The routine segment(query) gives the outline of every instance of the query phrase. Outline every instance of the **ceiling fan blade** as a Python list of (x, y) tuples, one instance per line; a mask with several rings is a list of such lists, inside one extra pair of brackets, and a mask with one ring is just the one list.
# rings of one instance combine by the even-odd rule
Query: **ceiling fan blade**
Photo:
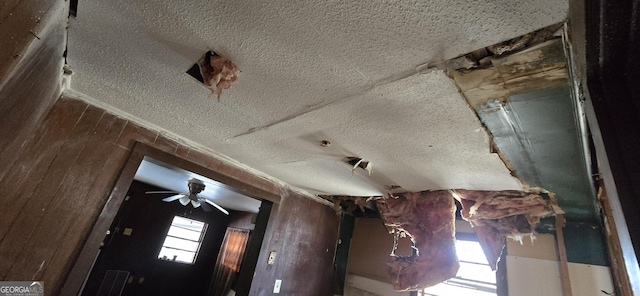
[(179, 200), (180, 203), (184, 206), (186, 206), (191, 201), (188, 197), (187, 195), (183, 195)]
[(191, 203), (194, 208), (197, 208), (202, 204), (198, 201), (191, 200)]
[(149, 194), (159, 194), (168, 193), (172, 193), (176, 194), (180, 192), (172, 191), (148, 191), (144, 193)]
[(207, 202), (202, 202), (202, 198), (200, 203), (202, 207), (202, 209), (206, 212), (212, 212), (213, 210), (209, 205)]
[(171, 202), (176, 200), (179, 199), (185, 195), (183, 194), (179, 194), (175, 195), (162, 199), (162, 201), (167, 202)]
[(205, 202), (215, 207), (222, 212), (227, 215), (229, 215), (229, 212), (209, 199), (203, 198)]

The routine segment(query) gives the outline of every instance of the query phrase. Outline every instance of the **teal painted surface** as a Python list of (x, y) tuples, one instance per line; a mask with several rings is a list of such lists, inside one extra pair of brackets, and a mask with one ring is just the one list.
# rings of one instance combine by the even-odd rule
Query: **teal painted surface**
[(602, 227), (598, 223), (594, 223), (571, 221), (567, 221), (566, 225), (563, 230), (563, 233), (567, 250), (567, 260), (570, 262), (587, 264), (605, 266), (609, 265), (606, 241), (604, 236)]

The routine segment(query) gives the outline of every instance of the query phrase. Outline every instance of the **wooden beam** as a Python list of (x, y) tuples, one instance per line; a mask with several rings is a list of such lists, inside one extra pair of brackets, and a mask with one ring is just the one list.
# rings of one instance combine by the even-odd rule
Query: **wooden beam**
[(562, 288), (564, 296), (573, 296), (572, 292), (567, 258), (565, 245), (563, 233), (563, 228), (565, 225), (566, 220), (565, 219), (564, 214), (556, 214), (556, 226), (557, 246), (559, 257), (561, 280)]

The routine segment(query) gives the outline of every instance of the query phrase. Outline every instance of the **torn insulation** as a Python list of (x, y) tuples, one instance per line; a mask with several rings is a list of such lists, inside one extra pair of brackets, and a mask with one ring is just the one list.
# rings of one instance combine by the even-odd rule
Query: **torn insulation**
[(211, 97), (215, 94), (217, 95), (217, 100), (220, 101), (221, 94), (223, 89), (228, 89), (231, 85), (237, 81), (239, 72), (237, 66), (227, 59), (212, 52), (208, 52), (205, 57), (200, 63), (200, 68), (201, 74), (204, 80), (204, 85), (212, 90)]

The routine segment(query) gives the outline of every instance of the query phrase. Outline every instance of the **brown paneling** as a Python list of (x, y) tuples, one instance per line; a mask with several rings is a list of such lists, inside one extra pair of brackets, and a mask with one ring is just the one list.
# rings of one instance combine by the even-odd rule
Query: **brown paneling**
[[(33, 137), (32, 130), (49, 110), (59, 95), (60, 90), (59, 83), (62, 71), (65, 29), (63, 19), (57, 19), (50, 27), (50, 33), (41, 40), (35, 40), (33, 36), (28, 38), (29, 42), (22, 45), (25, 51), (28, 45), (32, 46), (23, 59), (7, 59), (3, 58), (4, 54), (8, 54), (13, 46), (17, 46), (21, 42), (16, 39), (3, 36), (14, 22), (19, 22), (14, 15), (9, 18), (1, 18), (0, 27), (0, 76), (0, 167), (6, 167), (15, 161), (19, 150), (24, 149), (26, 141)], [(7, 69), (16, 67), (14, 72), (10, 75), (3, 75), (2, 70), (6, 65)], [(0, 170), (0, 179), (7, 171)], [(29, 27), (23, 27), (28, 33)]]
[(141, 142), (147, 144), (153, 144), (158, 136), (158, 133), (151, 131), (140, 126), (132, 122), (128, 122), (125, 127), (117, 141), (117, 144), (121, 147), (127, 149), (131, 149), (134, 145), (136, 141)]
[[(36, 1), (16, 0), (3, 0), (0, 5), (0, 49), (0, 87), (4, 80), (18, 69), (23, 67), (22, 65), (25, 59), (28, 59), (31, 54), (29, 47), (37, 47), (40, 42), (46, 38), (43, 36), (49, 34), (51, 29), (66, 20), (67, 15), (65, 10), (68, 5), (67, 1), (45, 0)], [(64, 39), (59, 39), (59, 44), (60, 48), (64, 49)]]
[(338, 232), (338, 218), (333, 209), (292, 192), (283, 192), (281, 202), (273, 205), (277, 208), (277, 214), (272, 215), (268, 231), (266, 247), (263, 243), (263, 252), (276, 251), (277, 255), (275, 265), (268, 265), (262, 253), (257, 266), (249, 295), (264, 295), (264, 291), (271, 292), (276, 279), (282, 279), (282, 284), (280, 293), (284, 295), (331, 295), (332, 264)]
[(205, 167), (209, 167), (209, 166), (212, 161), (212, 156), (199, 151), (194, 149), (190, 149), (189, 153), (187, 155), (186, 159), (192, 162), (197, 163)]
[[(72, 164), (68, 163), (70, 167), (67, 174), (54, 194), (49, 197), (51, 201), (41, 220), (25, 245), (45, 245), (51, 241), (64, 243), (63, 239), (68, 233), (69, 229), (73, 226), (76, 219), (85, 215), (86, 204), (90, 203), (93, 199), (87, 198), (87, 194), (92, 190), (92, 186), (100, 176), (99, 173), (105, 164), (106, 159), (102, 156), (111, 153), (111, 147), (102, 143), (111, 143), (117, 138), (111, 130), (120, 128), (115, 117), (108, 114), (104, 114), (91, 134), (87, 138), (82, 151)], [(39, 266), (40, 272), (48, 267), (55, 253), (61, 254), (65, 251), (59, 247), (55, 249), (48, 249), (38, 252), (37, 256), (30, 255), (27, 250), (23, 250), (19, 260), (9, 272), (14, 276), (35, 274), (36, 271), (21, 268), (21, 266), (33, 266), (45, 262)], [(59, 229), (63, 229), (67, 231), (52, 231), (47, 225), (55, 225)], [(49, 271), (49, 276), (53, 275)], [(73, 240), (73, 237), (68, 237)]]
[[(15, 270), (14, 265), (22, 259), (17, 256), (32, 237), (41, 219), (52, 210), (48, 207), (54, 199), (55, 192), (64, 184), (65, 178), (70, 171), (70, 168), (84, 147), (89, 134), (93, 131), (104, 111), (94, 107), (89, 107), (83, 114), (67, 140), (48, 167), (46, 173), (41, 180), (35, 179), (29, 180), (38, 186), (28, 186), (34, 190), (24, 197), (26, 201), (23, 206), (16, 210), (17, 216), (12, 223), (11, 227), (0, 243), (0, 251), (5, 263), (0, 272), (0, 278), (13, 279), (28, 278), (36, 278), (34, 272), (39, 271), (39, 266), (29, 267), (22, 267), (7, 277), (9, 270)], [(36, 250), (25, 249), (31, 252)]]
[(154, 147), (165, 152), (172, 154), (176, 154), (179, 144), (176, 142), (172, 140), (166, 138), (162, 136), (158, 136), (160, 137), (157, 137), (154, 143)]
[[(71, 104), (65, 104), (54, 109), (45, 120), (35, 135), (20, 152), (18, 159), (13, 166), (4, 166), (6, 173), (0, 182), (0, 189), (4, 193), (0, 197), (0, 207), (3, 213), (0, 217), (0, 246), (3, 242), (6, 233), (21, 209), (41, 179), (45, 175), (50, 164), (55, 158), (58, 152), (64, 143), (71, 129), (75, 126), (77, 119), (86, 109), (87, 105), (78, 101)], [(0, 270), (4, 270), (6, 262), (3, 258), (3, 250), (0, 248)]]

